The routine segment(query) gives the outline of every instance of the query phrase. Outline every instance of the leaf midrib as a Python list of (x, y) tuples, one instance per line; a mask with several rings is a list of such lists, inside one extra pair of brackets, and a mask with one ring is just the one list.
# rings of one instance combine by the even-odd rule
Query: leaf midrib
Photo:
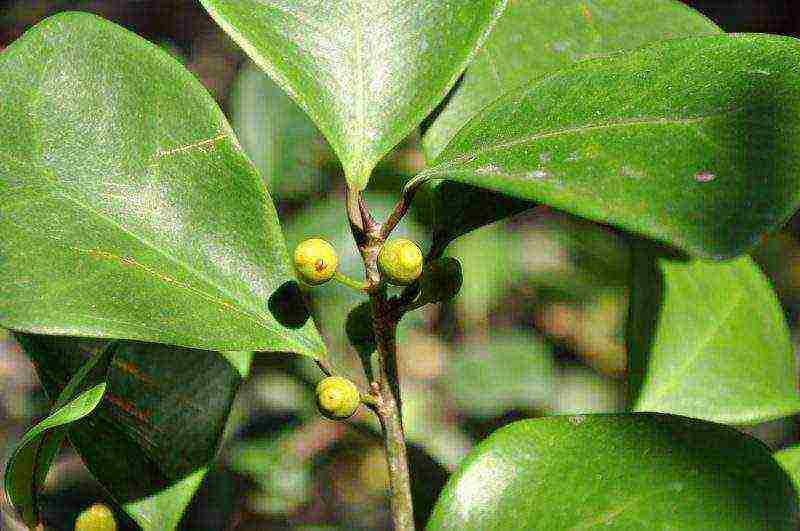
[(597, 124), (591, 124), (542, 132), (507, 141), (490, 144), (477, 149), (462, 153), (448, 160), (442, 160), (429, 169), (422, 173), (429, 176), (447, 173), (451, 167), (470, 162), (479, 156), (494, 151), (508, 149), (540, 140), (562, 136), (575, 135), (623, 127), (627, 127), (640, 125), (644, 126), (671, 125), (689, 125), (743, 111), (746, 107), (737, 107), (717, 112), (683, 118), (671, 118), (654, 116), (645, 118), (615, 120)]

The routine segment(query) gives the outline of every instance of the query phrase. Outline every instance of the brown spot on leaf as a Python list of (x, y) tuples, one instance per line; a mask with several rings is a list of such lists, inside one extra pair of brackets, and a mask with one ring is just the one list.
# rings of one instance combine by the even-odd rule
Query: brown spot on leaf
[(702, 183), (710, 182), (716, 179), (716, 176), (712, 173), (707, 171), (703, 171), (698, 173), (694, 177), (695, 181)]
[(149, 417), (150, 413), (147, 411), (141, 411), (137, 409), (135, 405), (123, 399), (107, 393), (104, 397), (106, 399), (111, 403), (131, 416), (144, 423), (149, 423)]

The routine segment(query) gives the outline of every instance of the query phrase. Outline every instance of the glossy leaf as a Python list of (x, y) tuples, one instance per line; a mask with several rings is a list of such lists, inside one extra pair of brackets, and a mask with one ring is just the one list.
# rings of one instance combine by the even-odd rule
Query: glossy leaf
[[(70, 441), (90, 471), (134, 520), (146, 531), (176, 530), (182, 514), (201, 482), (218, 449), (234, 396), (241, 381), (240, 373), (224, 357), (212, 352), (133, 342), (121, 342), (108, 375), (108, 389), (100, 407), (91, 415), (73, 425), (69, 433)], [(66, 380), (82, 362), (102, 345), (102, 341), (42, 336), (19, 335), (20, 343), (34, 361), (45, 391), (51, 396), (58, 393)], [(246, 355), (240, 353), (233, 357), (240, 360)]]
[(763, 529), (794, 530), (798, 509), (791, 481), (761, 442), (732, 428), (677, 416), (646, 414), (556, 417), (516, 422), (497, 431), (477, 447), (449, 481), (436, 506), (428, 530), (455, 529), (459, 530), (518, 529), (544, 530), (559, 529), (649, 529), (657, 522), (659, 528), (737, 530)]
[(674, 0), (528, 0), (519, 0), (509, 5), (484, 45), (466, 71), (462, 82), (424, 137), (424, 149), (430, 161), (436, 157), (460, 128), (473, 116), (503, 93), (527, 81), (579, 61), (621, 50), (632, 49), (661, 40), (720, 33), (720, 29), (699, 13)]
[(739, 424), (756, 423), (800, 412), (800, 399), (794, 350), (781, 306), (768, 282), (751, 258), (743, 257), (730, 262), (712, 263), (668, 257), (646, 242), (636, 242), (633, 248), (633, 276), (628, 336), (629, 370), (635, 410), (678, 414), (720, 422)]
[(91, 414), (101, 401), (106, 388), (106, 380), (110, 364), (116, 350), (114, 345), (110, 345), (98, 351), (87, 360), (82, 360), (82, 364), (62, 389), (54, 403), (50, 415), (40, 422), (24, 436), (8, 461), (4, 478), (5, 488), (8, 498), (20, 514), (24, 523), (31, 528), (36, 527), (40, 522), (38, 503), (38, 495), (44, 483), (51, 465), (66, 435), (69, 425)]
[(439, 0), (352, 0), (333, 4), (316, 0), (243, 0), (234, 2), (222, 0), (200, 0), (212, 17), (241, 47), (266, 72), (307, 112), (325, 135), (341, 159), (350, 188), (360, 189), (365, 187), (377, 162), (407, 135), (442, 99), (470, 60), (505, 6), (506, 0), (477, 0), (450, 2)]
[(144, 531), (170, 531), (177, 530), (185, 511), (208, 471), (208, 467), (203, 467), (161, 490), (138, 500), (127, 502), (122, 508), (135, 520)]
[[(716, 33), (722, 31), (709, 20), (684, 5), (672, 0), (522, 0), (509, 4), (487, 41), (466, 71), (461, 83), (423, 138), (423, 147), (427, 160), (433, 160), (467, 121), (503, 93), (525, 82), (578, 61), (624, 49), (631, 49), (660, 40)], [(444, 181), (435, 184), (434, 195), (436, 205), (434, 235), (436, 249), (443, 249), (453, 239), (474, 229), (531, 208), (533, 203), (495, 192), (459, 183)]]
[(335, 154), (309, 117), (264, 73), (254, 65), (248, 64), (239, 74), (231, 90), (229, 101), (231, 123), (243, 147), (262, 175), (272, 196), (278, 199), (298, 199), (328, 187), (326, 175), (334, 168)]
[(243, 154), (221, 111), (197, 80), (165, 52), (128, 31), (90, 14), (69, 13), (54, 16), (35, 26), (0, 55), (0, 194), (5, 198), (0, 208), (0, 275), (6, 280), (0, 287), (0, 325), (20, 331), (46, 334), (133, 339), (212, 349), (288, 351), (314, 356), (324, 356), (324, 347), (300, 300), (274, 207), (255, 169)]
[(762, 234), (780, 225), (796, 210), (800, 196), (800, 156), (796, 147), (800, 141), (800, 73), (797, 69), (800, 41), (785, 37), (761, 35), (719, 35), (661, 42), (649, 47), (579, 63), (536, 80), (499, 98), (462, 128), (422, 177), (454, 180), (542, 203), (672, 244), (691, 253), (718, 258), (736, 255), (750, 247)]

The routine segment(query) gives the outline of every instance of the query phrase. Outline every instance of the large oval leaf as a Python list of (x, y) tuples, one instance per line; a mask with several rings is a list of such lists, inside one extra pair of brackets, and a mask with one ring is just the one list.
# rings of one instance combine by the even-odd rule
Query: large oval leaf
[(33, 28), (0, 55), (0, 194), (4, 197), (0, 211), (0, 326), (33, 333), (135, 339), (211, 349), (290, 351), (319, 357), (325, 349), (301, 305), (274, 207), (255, 169), (243, 154), (221, 111), (196, 79), (166, 53), (124, 29), (91, 15), (71, 13), (52, 17)]
[[(483, 107), (505, 92), (529, 80), (584, 59), (618, 50), (631, 49), (659, 40), (717, 33), (721, 30), (697, 12), (674, 0), (522, 0), (513, 3), (506, 9), (483, 47), (466, 71), (462, 82), (423, 138), (423, 146), (427, 160), (433, 160), (461, 127)], [(434, 188), (433, 194), (438, 208), (435, 214), (434, 245), (437, 251), (462, 234), (531, 207), (532, 203), (468, 185), (443, 181)]]
[(557, 417), (516, 422), (501, 429), (478, 446), (449, 481), (436, 506), (428, 528), (460, 530), (519, 529), (541, 530), (582, 529), (652, 529), (656, 523), (659, 529), (703, 530), (794, 530), (798, 509), (790, 478), (772, 458), (766, 446), (751, 437), (730, 428), (688, 418), (650, 414)]
[(638, 410), (678, 414), (720, 422), (739, 424), (756, 423), (800, 412), (797, 370), (794, 349), (781, 306), (767, 280), (749, 256), (722, 263), (709, 263), (698, 260), (672, 259), (645, 241), (633, 244), (633, 277), (628, 335), (629, 370), (634, 408)]
[[(241, 381), (241, 374), (222, 356), (217, 353), (125, 341), (119, 342), (108, 374), (106, 395), (95, 412), (71, 426), (68, 438), (91, 472), (131, 517), (146, 531), (163, 531), (175, 529), (217, 452), (233, 399)], [(21, 345), (35, 363), (42, 385), (49, 396), (57, 396), (71, 374), (95, 352), (102, 348), (102, 341), (42, 336), (18, 335)]]
[(699, 13), (674, 0), (528, 0), (519, 0), (510, 4), (499, 20), (490, 36), (465, 73), (463, 81), (426, 134), (423, 143), (426, 154), (431, 160), (437, 156), (457, 131), (482, 108), (507, 91), (529, 80), (578, 61), (620, 50), (632, 49), (661, 40), (718, 33), (720, 29)]
[(287, 91), (318, 125), (340, 157), (350, 188), (364, 189), (376, 163), (408, 134), (442, 99), (470, 60), (505, 6), (506, 0), (351, 0), (340, 2), (313, 0), (200, 0), (210, 14), (259, 66), (271, 75), (282, 88)]
[(498, 99), (463, 127), (423, 176), (455, 180), (505, 193), (520, 198), (540, 201), (597, 221), (608, 222), (703, 256), (726, 257), (739, 254), (756, 242), (759, 236), (784, 222), (796, 209), (800, 195), (800, 69), (800, 43), (792, 38), (761, 35), (720, 35), (667, 41), (643, 49), (579, 63), (535, 81)]

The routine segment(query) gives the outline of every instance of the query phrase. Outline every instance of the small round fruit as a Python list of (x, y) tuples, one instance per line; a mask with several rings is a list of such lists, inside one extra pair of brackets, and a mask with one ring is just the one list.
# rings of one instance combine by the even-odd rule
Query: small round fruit
[(112, 511), (106, 506), (102, 504), (95, 504), (80, 513), (75, 522), (74, 531), (117, 531), (117, 525)]
[(397, 239), (385, 243), (379, 252), (378, 261), (378, 267), (383, 277), (391, 284), (399, 286), (405, 286), (414, 282), (422, 274), (423, 258), (420, 248), (412, 241), (405, 239)]
[(360, 394), (355, 384), (347, 378), (336, 376), (331, 376), (323, 379), (316, 387), (316, 398), (318, 409), (323, 416), (332, 420), (343, 420), (352, 416), (356, 411), (361, 403)]
[(299, 243), (294, 252), (294, 265), (300, 279), (307, 284), (314, 286), (323, 284), (332, 279), (336, 272), (338, 265), (338, 256), (332, 245), (325, 240), (318, 238), (312, 238)]
[(461, 265), (457, 259), (450, 257), (444, 257), (432, 261), (427, 264), (420, 280), (420, 286), (419, 295), (416, 301), (417, 304), (437, 303), (447, 301), (456, 296), (460, 290), (463, 280)]

